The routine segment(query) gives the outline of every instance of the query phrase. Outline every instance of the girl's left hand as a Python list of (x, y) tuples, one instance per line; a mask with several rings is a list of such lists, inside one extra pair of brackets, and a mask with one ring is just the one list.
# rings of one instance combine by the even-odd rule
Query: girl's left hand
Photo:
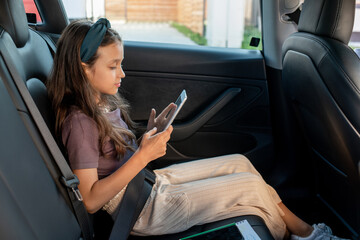
[(154, 128), (155, 127), (160, 130), (164, 128), (167, 121), (167, 117), (170, 111), (175, 110), (176, 106), (174, 103), (170, 103), (156, 118), (156, 110), (154, 109), (152, 109), (150, 115), (147, 126), (147, 132)]

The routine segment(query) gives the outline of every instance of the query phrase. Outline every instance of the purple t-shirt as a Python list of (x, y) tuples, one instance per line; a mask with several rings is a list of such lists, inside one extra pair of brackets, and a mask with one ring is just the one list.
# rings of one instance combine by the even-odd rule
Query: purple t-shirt
[[(62, 131), (62, 141), (67, 150), (69, 162), (72, 169), (80, 169), (97, 168), (99, 179), (100, 179), (109, 175), (115, 171), (120, 167), (132, 156), (133, 152), (128, 150), (122, 158), (118, 159), (114, 144), (108, 136), (103, 147), (103, 152), (109, 157), (105, 157), (100, 154), (99, 145), (99, 133), (95, 121), (76, 108), (72, 108), (71, 112), (65, 119)], [(121, 117), (120, 109), (115, 110), (106, 114), (110, 122), (118, 126), (129, 129), (128, 127)], [(132, 143), (133, 147), (137, 148), (136, 143)]]

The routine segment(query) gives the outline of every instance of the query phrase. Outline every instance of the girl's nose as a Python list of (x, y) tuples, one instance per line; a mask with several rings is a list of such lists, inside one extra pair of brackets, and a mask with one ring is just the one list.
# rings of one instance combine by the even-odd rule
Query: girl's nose
[(118, 78), (124, 78), (125, 77), (125, 73), (122, 68), (123, 67), (120, 67), (118, 72), (118, 76), (117, 74)]

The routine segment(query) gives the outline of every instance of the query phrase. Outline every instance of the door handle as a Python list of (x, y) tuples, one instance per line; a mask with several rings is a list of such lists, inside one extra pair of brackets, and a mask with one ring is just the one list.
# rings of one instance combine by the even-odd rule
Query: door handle
[(239, 94), (242, 88), (230, 88), (225, 91), (204, 109), (192, 119), (184, 123), (177, 124), (173, 124), (173, 131), (171, 141), (179, 141), (187, 138), (191, 136), (195, 132), (199, 129), (207, 122), (217, 113), (232, 100), (235, 96)]

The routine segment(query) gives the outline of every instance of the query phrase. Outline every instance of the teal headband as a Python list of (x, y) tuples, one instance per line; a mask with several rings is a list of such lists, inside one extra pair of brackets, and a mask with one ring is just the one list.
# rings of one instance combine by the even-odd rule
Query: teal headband
[(87, 33), (83, 41), (81, 46), (80, 53), (81, 60), (82, 62), (86, 62), (95, 54), (103, 39), (105, 35), (107, 30), (111, 27), (110, 22), (105, 18), (100, 18), (97, 22), (93, 24)]

